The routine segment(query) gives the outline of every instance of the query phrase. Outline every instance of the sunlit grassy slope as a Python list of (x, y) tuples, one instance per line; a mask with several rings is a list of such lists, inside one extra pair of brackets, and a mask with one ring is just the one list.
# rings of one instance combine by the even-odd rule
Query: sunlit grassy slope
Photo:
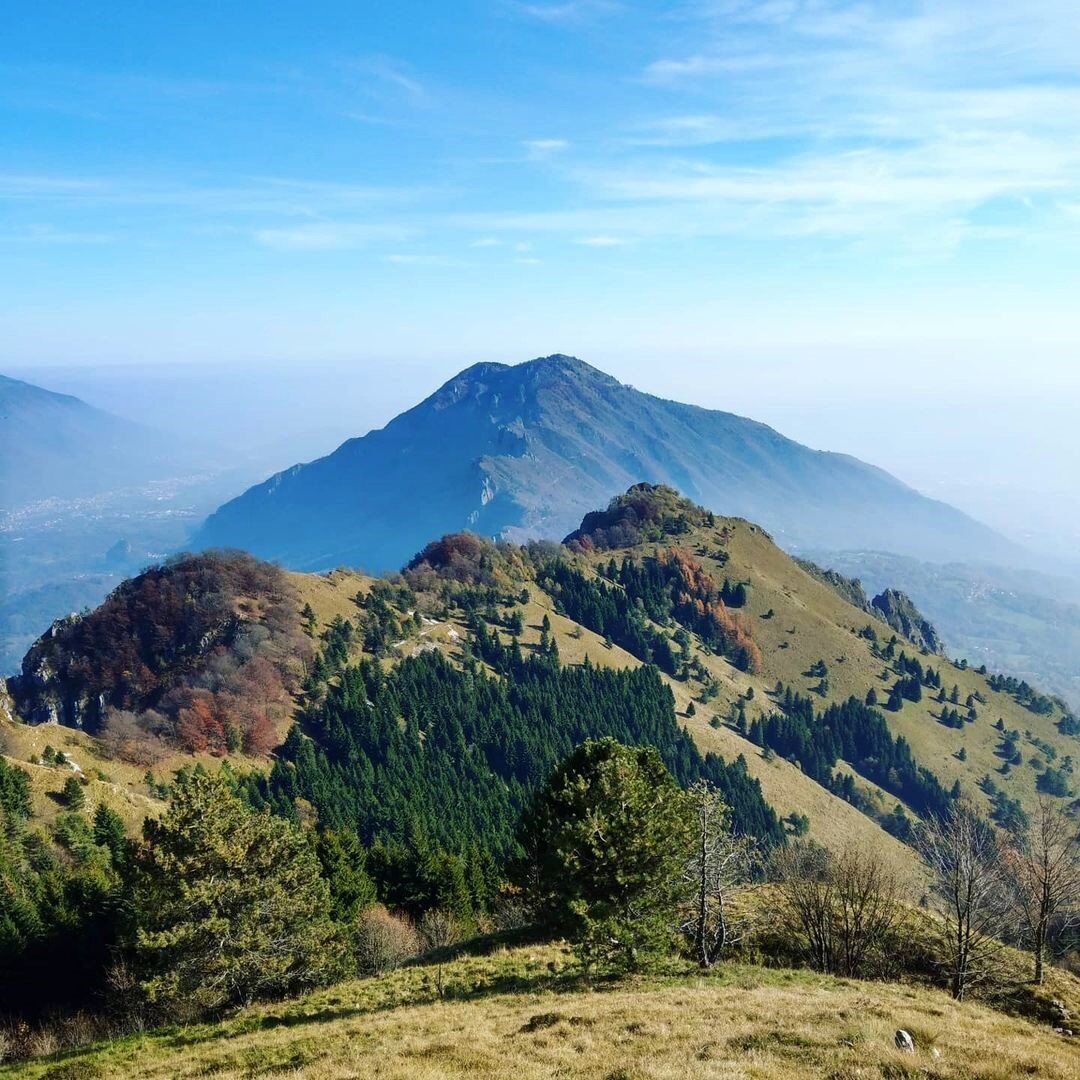
[[(802, 774), (795, 764), (766, 757), (729, 722), (731, 707), (753, 689), (753, 699), (744, 703), (749, 718), (774, 707), (770, 694), (777, 681), (814, 697), (819, 707), (854, 696), (861, 700), (872, 686), (883, 701), (894, 678), (858, 631), (873, 620), (797, 565), (758, 527), (738, 519), (717, 519), (714, 526), (697, 528), (672, 540), (696, 556), (718, 581), (727, 578), (748, 583), (749, 601), (743, 613), (763, 654), (763, 671), (751, 677), (694, 643), (694, 652), (719, 685), (719, 695), (705, 703), (698, 683), (669, 680), (682, 721), (702, 750), (714, 750), (730, 761), (742, 753), (769, 802), (783, 815), (795, 812), (809, 815), (811, 836), (833, 847), (852, 841), (877, 845), (901, 868), (914, 872), (912, 852), (889, 836), (870, 819)], [(919, 763), (931, 769), (947, 787), (958, 779), (967, 794), (986, 804), (977, 782), (987, 774), (1011, 797), (1029, 807), (1034, 803), (1036, 773), (1029, 761), (1043, 755), (1032, 739), (1053, 746), (1060, 760), (1080, 749), (1080, 742), (1057, 732), (1060, 712), (1038, 717), (1007, 695), (991, 691), (985, 678), (973, 670), (960, 670), (945, 658), (920, 658), (940, 669), (946, 689), (958, 686), (961, 705), (970, 693), (982, 694), (978, 720), (957, 731), (942, 724), (930, 691), (918, 705), (906, 701), (900, 713), (884, 713), (893, 732), (906, 736)], [(91, 807), (100, 799), (115, 807), (135, 832), (142, 817), (159, 805), (144, 780), (145, 769), (103, 759), (96, 741), (80, 732), (1, 723), (4, 753), (24, 765), (48, 743), (69, 753), (90, 780), (86, 793)], [(539, 640), (540, 623), (547, 614), (564, 662), (634, 667), (640, 661), (557, 613), (553, 598), (529, 581), (530, 600), (520, 607), (527, 627), (522, 639), (526, 646)], [(321, 628), (337, 616), (356, 618), (359, 612), (353, 597), (371, 587), (371, 577), (340, 569), (324, 575), (289, 574), (297, 594), (297, 610), (310, 603)], [(453, 659), (460, 657), (467, 630), (459, 618), (425, 621), (421, 632), (398, 643), (393, 655), (402, 658), (433, 647)], [(57, 796), (66, 771), (29, 765), (38, 815), (47, 822), (61, 809)], [(1031, 734), (1020, 740), (1025, 762), (1002, 776), (998, 733), (992, 725), (1000, 717), (1007, 727)], [(624, 554), (643, 555), (655, 550), (651, 545), (575, 557), (586, 571)], [(829, 667), (828, 695), (815, 695), (819, 680), (807, 672), (820, 659)], [(860, 780), (887, 813), (897, 800)], [(178, 755), (155, 766), (155, 775), (164, 776), (188, 759)], [(240, 767), (265, 767), (263, 761), (233, 761)], [(878, 622), (878, 634), (884, 641), (891, 631)], [(283, 716), (281, 736), (291, 718)], [(687, 715), (691, 701), (695, 701), (694, 716)]]
[[(135, 1036), (51, 1059), (0, 1069), (0, 1077), (105, 1080), (134, 1077), (163, 1080), (212, 1076), (228, 1080), (264, 1076), (398, 1080), (432, 1080), (445, 1077), (586, 1078), (598, 1080), (674, 1080), (678, 1078), (866, 1078), (939, 1078), (943, 1080), (1012, 1080), (1023, 1077), (1071, 1080), (1080, 1070), (1078, 1046), (1051, 1030), (976, 1004), (957, 1004), (942, 993), (917, 987), (831, 978), (804, 972), (728, 964), (703, 977), (685, 966), (661, 975), (591, 983), (581, 978), (563, 948), (539, 945), (403, 969), (378, 978), (346, 983), (293, 1002), (247, 1009), (222, 1022)], [(916, 1040), (916, 1053), (902, 1053), (893, 1046), (896, 1029), (906, 1028)]]
[[(820, 701), (842, 701), (853, 695), (862, 699), (872, 685), (883, 701), (896, 676), (883, 677), (885, 664), (871, 654), (870, 643), (856, 634), (872, 618), (846, 602), (838, 594), (806, 573), (759, 529), (747, 523), (727, 521), (732, 537), (726, 548), (730, 560), (722, 569), (709, 556), (701, 559), (718, 576), (750, 581), (748, 612), (764, 658), (763, 682), (775, 684), (778, 679), (806, 694), (820, 681), (804, 674), (815, 661), (823, 658), (829, 667), (829, 694)], [(1054, 747), (1060, 758), (1080, 751), (1078, 740), (1059, 734), (1060, 709), (1045, 717), (1032, 713), (1006, 694), (991, 691), (986, 678), (972, 669), (961, 670), (946, 660), (919, 658), (941, 669), (943, 683), (948, 691), (956, 684), (962, 704), (969, 694), (980, 692), (987, 702), (976, 707), (980, 718), (959, 731), (939, 722), (940, 707), (927, 691), (920, 703), (906, 702), (899, 713), (885, 712), (891, 730), (907, 738), (919, 763), (932, 769), (947, 787), (958, 778), (969, 795), (981, 798), (975, 783), (988, 772), (1003, 790), (1030, 808), (1035, 798), (1035, 774), (1029, 759), (1043, 756), (1029, 738), (1020, 739), (1026, 763), (1003, 776), (998, 773), (1003, 760), (995, 753), (1000, 737), (993, 725), (1000, 717), (1008, 728), (1026, 732)], [(706, 551), (718, 548), (709, 536), (697, 535), (690, 541)], [(878, 623), (879, 638), (886, 639), (889, 632)], [(966, 748), (966, 762), (957, 758), (960, 747)], [(762, 618), (772, 608), (773, 618)]]
[[(794, 764), (766, 757), (727, 721), (730, 707), (752, 688), (755, 696), (745, 706), (750, 717), (774, 707), (770, 693), (777, 681), (814, 697), (819, 707), (854, 696), (862, 700), (872, 686), (883, 702), (895, 677), (858, 632), (874, 620), (803, 570), (758, 527), (737, 519), (717, 519), (715, 527), (696, 529), (676, 539), (718, 579), (748, 582), (750, 599), (744, 612), (763, 654), (763, 670), (757, 675), (747, 675), (695, 643), (695, 653), (719, 684), (721, 693), (706, 705), (697, 700), (693, 716), (686, 715), (689, 703), (700, 696), (700, 684), (669, 679), (682, 721), (702, 750), (713, 750), (730, 760), (742, 753), (752, 775), (760, 780), (766, 798), (782, 815), (796, 811), (809, 815), (812, 836), (833, 847), (849, 842), (871, 843), (888, 853), (897, 866), (915, 873), (911, 850), (890, 837), (870, 819), (805, 776)], [(884, 713), (893, 732), (906, 736), (919, 763), (931, 769), (947, 787), (958, 779), (967, 795), (986, 805), (978, 781), (988, 773), (1006, 793), (1029, 808), (1035, 802), (1035, 771), (1028, 762), (1042, 753), (1026, 736), (1021, 741), (1026, 763), (1001, 776), (996, 719), (1055, 748), (1059, 760), (1080, 750), (1080, 742), (1057, 732), (1060, 710), (1048, 716), (1036, 716), (1008, 695), (991, 691), (986, 678), (972, 669), (961, 670), (944, 657), (921, 657), (922, 662), (940, 669), (946, 690), (958, 686), (961, 705), (969, 694), (980, 693), (987, 703), (978, 705), (979, 720), (960, 729), (947, 728), (938, 718), (941, 709), (928, 690), (920, 703), (906, 702), (899, 713)], [(557, 613), (553, 599), (532, 583), (529, 602), (521, 607), (526, 626), (522, 639), (526, 645), (537, 642), (543, 617), (548, 615), (563, 662), (634, 666), (640, 661), (617, 647), (607, 647), (598, 636)], [(293, 575), (302, 602), (310, 603), (322, 622), (357, 613), (352, 598), (371, 580), (345, 570), (322, 576)], [(467, 628), (454, 620), (426, 625), (419, 635), (398, 645), (399, 656), (434, 647), (452, 658), (459, 656)], [(614, 557), (648, 554), (655, 545), (575, 557), (590, 570)], [(807, 672), (820, 659), (829, 667), (829, 691), (825, 697), (812, 692), (820, 681)], [(861, 780), (860, 785), (888, 811), (898, 800)], [(876, 622), (879, 638), (886, 641), (892, 631)], [(967, 760), (957, 756), (963, 746)]]

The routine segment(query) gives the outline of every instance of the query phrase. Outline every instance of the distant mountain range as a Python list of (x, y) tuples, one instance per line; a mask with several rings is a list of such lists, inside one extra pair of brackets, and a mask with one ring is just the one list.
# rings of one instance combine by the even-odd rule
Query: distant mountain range
[(177, 448), (155, 431), (96, 408), (78, 398), (0, 375), (0, 509), (9, 510), (51, 498), (76, 499), (111, 491), (165, 475), (176, 466)]
[(79, 398), (0, 375), (0, 671), (12, 671), (30, 643), (54, 618), (96, 603), (129, 572), (181, 546), (208, 511), (242, 487), (240, 480), (228, 480), (229, 457), (181, 437), (168, 435), (94, 407)]
[(948, 505), (925, 497), (882, 470), (846, 455), (812, 450), (753, 420), (644, 394), (577, 359), (557, 354), (514, 366), (488, 362), (471, 366), (384, 428), (350, 440), (326, 457), (283, 471), (222, 506), (195, 536), (196, 546), (235, 546), (302, 570), (351, 565), (377, 571), (399, 567), (432, 536), (462, 528), (510, 539), (561, 538), (579, 523), (582, 515), (638, 481), (671, 484), (705, 507), (761, 523), (789, 550), (871, 548), (927, 559), (1025, 563), (1024, 549)]

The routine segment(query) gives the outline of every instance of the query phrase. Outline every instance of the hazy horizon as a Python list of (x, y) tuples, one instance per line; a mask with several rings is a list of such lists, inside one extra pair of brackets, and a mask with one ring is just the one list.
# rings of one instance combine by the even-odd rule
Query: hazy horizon
[[(874, 372), (873, 379), (850, 388), (861, 397), (835, 398), (825, 360), (797, 367), (784, 358), (761, 357), (752, 365), (733, 358), (719, 365), (712, 382), (700, 380), (701, 363), (613, 357), (603, 364), (585, 354), (582, 359), (649, 393), (748, 416), (814, 448), (851, 454), (885, 469), (923, 493), (946, 501), (1039, 551), (1069, 556), (1080, 536), (1080, 496), (1070, 482), (1080, 464), (1080, 449), (1067, 437), (1070, 401), (1033, 404), (1000, 382), (980, 391), (961, 378), (949, 391), (965, 405), (963, 409), (931, 392), (903, 396), (904, 422), (896, 424), (896, 389)], [(79, 396), (95, 406), (181, 434), (188, 410), (200, 410), (199, 437), (255, 464), (254, 478), (329, 453), (347, 438), (361, 436), (419, 402), (459, 370), (474, 360), (412, 361), (370, 359), (350, 366), (340, 362), (296, 368), (288, 364), (47, 366), (6, 369), (8, 374)], [(518, 364), (532, 357), (513, 355), (497, 362)]]
[[(593, 0), (359, 7), (339, 2), (270, 5), (257, 21), (241, 9), (199, 3), (182, 11), (126, 5), (114, 21), (77, 8), (25, 10), (0, 41), (0, 130), (9, 135), (0, 180), (0, 368), (152, 421), (250, 435), (277, 465), (315, 455), (388, 420), (468, 363), (570, 352), (646, 391), (760, 419), (808, 445), (857, 455), (1011, 533), (1063, 551), (1080, 539), (1079, 452), (1070, 422), (1080, 411), (1079, 241), (1080, 237), (1080, 13), (1067, 0), (863, 0), (717, 0), (664, 4)], [(196, 384), (229, 369), (228, 406), (216, 410)], [(199, 414), (184, 418), (149, 389), (164, 378)], [(243, 379), (260, 370), (259, 395), (243, 400)]]

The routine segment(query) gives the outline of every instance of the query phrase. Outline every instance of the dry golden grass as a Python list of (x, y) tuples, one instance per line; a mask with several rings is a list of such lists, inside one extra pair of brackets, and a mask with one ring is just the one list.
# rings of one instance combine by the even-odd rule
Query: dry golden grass
[[(954, 1080), (1008, 1080), (1032, 1076), (1068, 1080), (1080, 1074), (1080, 1048), (1052, 1031), (974, 1004), (957, 1004), (941, 993), (913, 987), (835, 979), (803, 972), (732, 965), (703, 977), (689, 972), (589, 984), (577, 976), (563, 949), (538, 946), (455, 960), (439, 968), (421, 965), (374, 979), (344, 984), (291, 1003), (248, 1009), (223, 1022), (130, 1037), (83, 1051), (0, 1070), (0, 1076), (60, 1080), (282, 1076), (312, 1080), (335, 1078), (422, 1080), (446, 1077), (585, 1078), (589, 1080), (674, 1080), (680, 1078), (935, 1078)], [(902, 1026), (916, 1037), (916, 1054), (903, 1054), (894, 1047), (894, 1032)]]
[(358, 612), (354, 599), (358, 592), (367, 592), (374, 579), (355, 571), (347, 570), (335, 570), (324, 574), (288, 572), (286, 576), (297, 592), (298, 600), (298, 615), (304, 604), (310, 604), (315, 614), (320, 632), (337, 616), (355, 620)]
[[(761, 680), (772, 686), (778, 679), (805, 694), (819, 681), (802, 674), (819, 658), (829, 666), (829, 694), (821, 703), (864, 697), (868, 688), (874, 685), (882, 702), (895, 678), (881, 679), (885, 663), (872, 656), (869, 643), (857, 636), (858, 629), (875, 621), (843, 600), (837, 593), (805, 572), (760, 529), (744, 521), (722, 519), (732, 533), (727, 549), (730, 559), (723, 568), (707, 557), (702, 560), (715, 576), (751, 581), (748, 607), (755, 639), (761, 644), (765, 666)], [(958, 731), (943, 725), (936, 718), (941, 709), (928, 692), (921, 703), (906, 702), (899, 713), (885, 713), (892, 731), (907, 738), (919, 763), (931, 769), (947, 788), (958, 778), (970, 796), (983, 799), (975, 783), (988, 772), (1007, 794), (1031, 809), (1036, 799), (1035, 772), (1026, 764), (1001, 777), (996, 771), (1002, 763), (995, 753), (1000, 737), (992, 726), (999, 717), (1010, 728), (1030, 732), (1053, 746), (1059, 755), (1077, 755), (1080, 743), (1058, 732), (1055, 721), (1061, 716), (1036, 716), (1005, 694), (990, 690), (987, 679), (972, 669), (960, 670), (944, 658), (931, 658), (932, 665), (940, 669), (946, 690), (958, 685), (961, 707), (969, 694), (980, 693), (987, 702), (976, 706), (980, 719)], [(712, 531), (698, 531), (686, 546), (704, 544), (709, 551), (717, 547)], [(1039, 751), (1022, 740), (1025, 761)], [(876, 623), (880, 640), (887, 640), (889, 630)], [(964, 746), (968, 760), (962, 762), (954, 755)], [(761, 617), (772, 608), (773, 618)]]
[(130, 834), (138, 832), (145, 817), (157, 813), (162, 804), (151, 795), (144, 781), (145, 769), (105, 758), (97, 740), (83, 732), (53, 724), (34, 726), (2, 720), (0, 724), (0, 746), (7, 761), (24, 769), (29, 774), (34, 820), (43, 824), (51, 824), (64, 809), (58, 797), (66, 779), (77, 772), (68, 765), (52, 766), (31, 763), (32, 758), (40, 758), (47, 745), (61, 751), (81, 769), (81, 774), (89, 781), (84, 789), (87, 801), (87, 812), (91, 814), (99, 803), (104, 803), (120, 814)]
[[(766, 692), (779, 681), (803, 694), (811, 693), (818, 708), (853, 697), (862, 700), (872, 686), (883, 703), (896, 675), (881, 678), (887, 663), (872, 656), (870, 643), (857, 635), (868, 623), (875, 626), (883, 643), (892, 632), (804, 571), (758, 527), (741, 519), (718, 518), (715, 528), (694, 530), (678, 539), (717, 580), (749, 581), (749, 602), (743, 612), (763, 653), (763, 671), (757, 676), (745, 675), (720, 658), (696, 649), (695, 654), (719, 684), (719, 694), (708, 705), (697, 705), (697, 717), (686, 722), (697, 742), (731, 757), (742, 751), (749, 760), (756, 748), (733, 732), (711, 741), (706, 724), (713, 714), (722, 717), (752, 686), (755, 699), (745, 705), (749, 718), (775, 707)], [(987, 802), (976, 783), (988, 773), (1005, 792), (1031, 810), (1036, 800), (1035, 775), (1026, 759), (1041, 755), (1032, 743), (1020, 740), (1026, 763), (1002, 777), (997, 771), (1003, 763), (996, 753), (1000, 734), (992, 727), (999, 717), (1006, 725), (1051, 744), (1059, 756), (1080, 757), (1080, 742), (1057, 732), (1056, 721), (1061, 715), (1036, 716), (1004, 693), (995, 692), (974, 669), (960, 670), (944, 657), (920, 659), (940, 670), (946, 691), (958, 686), (961, 707), (969, 694), (980, 693), (987, 703), (977, 705), (979, 720), (958, 730), (944, 726), (937, 718), (941, 708), (927, 691), (921, 703), (905, 702), (901, 712), (885, 714), (892, 732), (906, 737), (919, 763), (931, 769), (947, 788), (959, 779), (969, 795), (986, 806)], [(765, 795), (784, 813), (789, 806), (809, 813), (814, 830), (813, 796), (793, 775), (789, 783), (751, 764), (751, 770), (769, 790)], [(812, 693), (820, 680), (805, 674), (818, 659), (829, 667), (829, 692), (824, 698)], [(681, 711), (698, 688), (672, 682)], [(584, 566), (623, 558), (620, 550), (580, 560)], [(833, 826), (816, 823), (816, 837), (826, 842)], [(722, 546), (729, 558), (723, 565), (711, 556)], [(722, 544), (718, 535), (725, 525), (730, 537)], [(966, 751), (965, 762), (955, 756), (962, 746)]]

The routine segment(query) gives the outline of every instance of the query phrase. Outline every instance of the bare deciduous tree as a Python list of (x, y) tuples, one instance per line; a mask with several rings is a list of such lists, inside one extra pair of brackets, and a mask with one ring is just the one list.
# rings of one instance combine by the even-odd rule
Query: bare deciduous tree
[(980, 818), (970, 804), (958, 804), (948, 818), (924, 820), (917, 827), (918, 849), (932, 876), (932, 889), (939, 902), (944, 921), (941, 937), (941, 963), (948, 977), (953, 997), (961, 1000), (973, 985), (992, 979), (1001, 972), (1000, 937), (1007, 923), (1010, 902), (1003, 842), (992, 826)]
[(820, 970), (848, 976), (866, 975), (875, 953), (883, 953), (904, 916), (902, 881), (877, 853), (852, 846), (836, 853), (808, 844), (792, 844), (778, 856), (776, 865), (783, 904), (782, 913), (795, 930), (801, 930), (808, 940), (813, 964)]
[(447, 948), (455, 944), (463, 938), (462, 926), (452, 913), (443, 909), (429, 909), (420, 919), (418, 929), (423, 948), (428, 951)]
[(731, 904), (733, 894), (750, 880), (757, 849), (755, 840), (732, 832), (729, 810), (719, 791), (706, 782), (698, 782), (688, 792), (694, 811), (694, 846), (686, 866), (684, 880), (690, 893), (690, 901), (680, 930), (691, 940), (695, 957), (702, 967), (710, 967), (721, 953), (741, 940), (749, 924), (749, 914), (733, 914)]
[(1030, 827), (1007, 852), (1008, 870), (1022, 937), (1033, 955), (1033, 982), (1041, 984), (1044, 978), (1044, 963), (1050, 947), (1052, 933), (1080, 924), (1080, 832), (1076, 821), (1051, 799), (1041, 796)]

